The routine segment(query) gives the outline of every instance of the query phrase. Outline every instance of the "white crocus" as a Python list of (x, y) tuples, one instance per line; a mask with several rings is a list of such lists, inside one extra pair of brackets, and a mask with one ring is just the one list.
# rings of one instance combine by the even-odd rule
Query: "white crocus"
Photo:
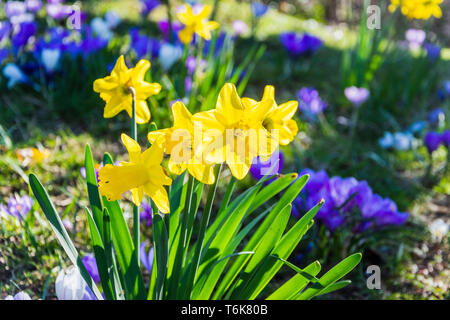
[(41, 55), (41, 60), (44, 67), (47, 72), (50, 73), (54, 72), (59, 62), (61, 54), (60, 50), (55, 48), (56, 49), (43, 49)]
[(68, 268), (61, 270), (58, 275), (55, 283), (55, 287), (56, 295), (59, 300), (81, 300), (83, 297), (85, 292), (86, 284), (79, 271), (74, 265)]
[(12, 87), (17, 83), (23, 82), (27, 82), (27, 78), (20, 68), (15, 64), (13, 63), (8, 63), (10, 64), (6, 64), (3, 70), (4, 77), (5, 76), (8, 80), (8, 85), (7, 83), (8, 89)]
[(159, 59), (164, 70), (168, 70), (174, 63), (182, 57), (182, 49), (178, 46), (173, 45), (169, 43), (164, 43), (161, 47), (159, 53)]

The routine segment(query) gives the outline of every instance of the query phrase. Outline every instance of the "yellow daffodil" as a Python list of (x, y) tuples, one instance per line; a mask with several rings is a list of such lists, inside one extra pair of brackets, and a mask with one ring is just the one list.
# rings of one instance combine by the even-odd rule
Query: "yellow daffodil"
[(154, 95), (159, 93), (161, 89), (161, 85), (157, 83), (149, 83), (144, 81), (144, 77), (147, 71), (150, 67), (150, 62), (144, 59), (140, 60), (134, 68), (128, 69), (125, 63), (124, 57), (120, 56), (117, 61), (111, 75), (94, 81), (93, 87), (94, 91), (100, 93), (100, 96), (106, 103), (104, 110), (104, 118), (110, 118), (125, 110), (131, 118), (132, 116), (132, 99), (131, 88), (135, 89), (136, 101), (136, 122), (140, 124), (148, 122), (151, 116), (146, 100), (149, 96)]
[(170, 185), (172, 181), (166, 174), (161, 166), (161, 162), (163, 159), (163, 150), (159, 144), (154, 144), (148, 149), (142, 153), (139, 144), (124, 133), (121, 136), (123, 143), (127, 149), (129, 154), (130, 162), (121, 162), (119, 166), (115, 166), (108, 164), (100, 169), (98, 176), (100, 193), (106, 197), (109, 201), (121, 199), (124, 192), (131, 190), (134, 204), (139, 206), (145, 193), (153, 200), (160, 211), (164, 213), (169, 213), (169, 199), (164, 185)]
[(201, 139), (209, 142), (207, 148), (205, 148), (205, 156), (208, 162), (213, 163), (219, 163), (226, 162), (234, 176), (238, 179), (243, 179), (247, 174), (254, 158), (259, 154), (260, 146), (268, 143), (269, 135), (263, 125), (263, 121), (271, 111), (274, 101), (269, 99), (253, 104), (248, 104), (242, 101), (237, 92), (233, 84), (227, 83), (221, 90), (217, 102), (216, 109), (200, 113), (194, 114), (193, 119), (195, 123), (200, 122), (205, 139)]
[(185, 4), (183, 10), (177, 13), (177, 16), (181, 23), (185, 25), (185, 28), (180, 31), (178, 35), (180, 41), (186, 44), (191, 42), (193, 37), (194, 33), (207, 40), (211, 40), (211, 31), (219, 27), (218, 23), (214, 21), (208, 21), (207, 19), (210, 14), (212, 9), (210, 5), (204, 5), (200, 12), (198, 14), (194, 14), (192, 8), (189, 4)]
[[(292, 119), (298, 108), (298, 101), (289, 101), (278, 106), (275, 101), (275, 89), (272, 85), (267, 85), (264, 90), (262, 101), (267, 100), (273, 101), (274, 103), (272, 110), (263, 121), (263, 125), (270, 134), (273, 130), (277, 130), (278, 137), (272, 137), (271, 142), (269, 156), (278, 145), (277, 142), (282, 145), (288, 145), (298, 133), (298, 127), (296, 121)], [(250, 105), (257, 105), (256, 101), (249, 98), (243, 98), (244, 103), (248, 103)]]
[(30, 164), (39, 163), (43, 162), (45, 159), (49, 158), (51, 152), (47, 149), (43, 148), (40, 149), (32, 147), (28, 147), (26, 148), (16, 150), (16, 156), (23, 166), (26, 166)]
[(437, 18), (442, 18), (442, 11), (439, 5), (444, 1), (442, 0), (391, 0), (389, 7), (389, 11), (394, 12), (399, 6), (401, 9), (401, 13), (406, 16), (410, 19), (421, 19), (426, 20), (433, 16)]
[(177, 176), (187, 169), (190, 174), (198, 180), (205, 184), (213, 184), (215, 179), (213, 169), (214, 164), (205, 164), (202, 156), (202, 152), (196, 152), (196, 147), (201, 148), (203, 144), (194, 144), (194, 124), (192, 115), (182, 102), (176, 102), (172, 107), (172, 111), (174, 119), (174, 124), (171, 128), (150, 132), (147, 137), (151, 143), (161, 143), (166, 153), (171, 155), (168, 166), (169, 170)]

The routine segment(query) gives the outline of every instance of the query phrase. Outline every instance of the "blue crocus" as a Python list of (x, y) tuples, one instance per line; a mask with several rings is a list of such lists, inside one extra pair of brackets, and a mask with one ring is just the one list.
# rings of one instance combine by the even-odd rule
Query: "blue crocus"
[(424, 45), (425, 51), (426, 49), (428, 59), (433, 62), (437, 60), (440, 56), (441, 51), (441, 47), (437, 45), (429, 43), (427, 43)]
[(55, 48), (56, 49), (46, 49), (42, 50), (41, 55), (41, 61), (44, 67), (46, 72), (50, 74), (54, 72), (59, 62), (61, 54), (60, 50)]
[(95, 257), (93, 254), (86, 254), (82, 259), (82, 261), (88, 272), (94, 281), (94, 282), (98, 283), (100, 282), (100, 278), (98, 269)]
[(131, 48), (135, 53), (138, 59), (144, 58), (144, 57), (148, 56), (154, 59), (154, 58), (158, 57), (159, 51), (161, 46), (159, 40), (151, 38), (145, 35), (140, 33), (138, 28), (132, 27), (129, 32), (131, 40)]
[(24, 2), (20, 1), (6, 1), (6, 2), (4, 6), (4, 10), (5, 16), (9, 19), (10, 19), (15, 16), (21, 15), (26, 13), (26, 5)]
[(397, 150), (403, 151), (408, 150), (412, 147), (414, 138), (412, 134), (408, 132), (404, 133), (405, 132), (395, 132), (393, 136), (394, 141), (393, 143), (393, 147)]
[(437, 108), (429, 112), (428, 117), (428, 122), (431, 124), (435, 124), (439, 122), (443, 122), (445, 119), (445, 114), (443, 109), (441, 108)]
[(141, 8), (141, 12), (140, 10), (141, 15), (145, 17), (152, 11), (157, 7), (160, 5), (160, 1), (156, 0), (140, 0)]
[(450, 147), (450, 130), (446, 130), (442, 133), (441, 137), (442, 143), (447, 149)]
[(0, 51), (0, 65), (2, 64), (5, 59), (9, 56), (10, 52), (11, 51), (7, 48), (1, 48)]
[(11, 29), (11, 24), (7, 21), (0, 21), (0, 42), (4, 39), (8, 37), (10, 33)]
[(26, 76), (22, 71), (16, 64), (12, 63), (7, 63), (3, 69), (3, 74), (8, 80), (7, 87), (10, 88), (14, 86), (15, 84), (20, 83), (26, 83), (28, 82), (28, 78)]
[(13, 46), (15, 50), (17, 50), (26, 45), (31, 37), (35, 35), (37, 29), (36, 24), (35, 22), (24, 22), (19, 24), (18, 32), (14, 33), (11, 40)]
[(25, 0), (26, 7), (29, 12), (31, 12), (35, 13), (39, 11), (42, 7), (43, 5), (41, 0)]
[(393, 146), (394, 142), (394, 137), (392, 133), (390, 132), (385, 132), (383, 136), (378, 141), (379, 144), (382, 148), (387, 149), (391, 148)]
[(330, 190), (330, 194), (333, 200), (337, 207), (341, 207), (350, 197), (352, 194), (352, 190), (358, 185), (358, 181), (352, 177), (347, 178), (343, 178), (336, 176), (329, 179)]
[(161, 47), (159, 53), (159, 59), (164, 70), (169, 70), (175, 62), (179, 60), (182, 56), (182, 50), (180, 46), (175, 45), (165, 42)]
[(426, 126), (427, 125), (425, 121), (417, 121), (411, 125), (409, 129), (409, 132), (413, 133), (417, 133), (422, 131)]
[(320, 39), (312, 35), (305, 33), (301, 35), (293, 32), (288, 32), (280, 34), (280, 40), (282, 44), (289, 53), (290, 54), (295, 57), (302, 55), (311, 55), (321, 47), (323, 43)]
[(311, 87), (305, 87), (300, 89), (297, 93), (297, 97), (299, 101), (299, 109), (304, 112), (304, 113), (307, 118), (312, 120), (318, 114), (323, 112), (327, 106), (327, 103), (322, 100), (319, 95), (318, 91)]
[(146, 250), (147, 242), (145, 241), (141, 243), (140, 248), (140, 254), (139, 254), (142, 265), (147, 269), (149, 273), (151, 273), (153, 264), (154, 256), (154, 250), (151, 246), (147, 254)]
[(140, 221), (146, 220), (146, 226), (149, 227), (152, 225), (152, 210), (151, 203), (144, 201), (141, 204), (142, 211), (140, 213)]
[(440, 133), (431, 131), (427, 133), (424, 139), (424, 143), (430, 155), (431, 154), (438, 148), (442, 141), (442, 136)]
[(260, 157), (255, 158), (251, 166), (249, 171), (253, 178), (258, 180), (262, 178), (267, 175), (273, 175), (278, 174), (282, 171), (284, 160), (283, 152), (279, 151), (280, 152), (274, 152), (271, 156), (267, 161), (261, 161)]
[(252, 2), (251, 5), (251, 9), (252, 13), (255, 17), (259, 18), (266, 14), (266, 13), (268, 10), (268, 6), (260, 2)]

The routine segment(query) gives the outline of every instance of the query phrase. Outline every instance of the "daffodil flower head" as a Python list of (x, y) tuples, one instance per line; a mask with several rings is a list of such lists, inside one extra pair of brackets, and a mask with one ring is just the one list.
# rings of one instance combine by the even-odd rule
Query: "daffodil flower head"
[(148, 134), (148, 139), (152, 144), (159, 143), (166, 153), (171, 155), (168, 165), (169, 170), (174, 174), (179, 175), (187, 169), (191, 175), (204, 184), (212, 184), (215, 180), (213, 169), (215, 163), (207, 163), (204, 159), (202, 150), (203, 144), (198, 142), (195, 138), (195, 133), (193, 116), (181, 101), (177, 101), (172, 107), (172, 112), (174, 120), (174, 124), (171, 128), (154, 131)]
[(212, 7), (209, 5), (204, 5), (199, 13), (195, 14), (192, 8), (189, 4), (185, 4), (182, 10), (177, 13), (177, 16), (180, 21), (186, 27), (180, 31), (178, 35), (180, 41), (186, 44), (191, 43), (194, 33), (207, 40), (211, 40), (211, 31), (219, 27), (218, 23), (214, 21), (208, 21), (207, 19), (211, 13)]
[(110, 75), (100, 79), (95, 80), (93, 86), (94, 91), (100, 93), (100, 96), (106, 103), (104, 110), (104, 118), (110, 118), (115, 116), (120, 112), (124, 110), (132, 117), (132, 94), (133, 88), (135, 93), (136, 111), (136, 122), (140, 124), (147, 123), (151, 116), (146, 100), (149, 96), (154, 95), (159, 93), (161, 89), (161, 85), (157, 83), (149, 83), (144, 81), (144, 77), (150, 66), (150, 62), (144, 59), (140, 60), (134, 68), (128, 69), (122, 54), (118, 59)]
[(272, 109), (274, 102), (273, 100), (266, 100), (252, 104), (245, 103), (239, 96), (234, 85), (228, 82), (221, 90), (217, 102), (216, 109), (198, 113), (193, 116), (194, 121), (201, 124), (205, 142), (209, 143), (205, 151), (205, 156), (209, 163), (219, 163), (226, 162), (232, 173), (238, 179), (242, 179), (246, 176), (255, 157), (260, 154), (261, 147), (266, 146), (270, 137), (267, 131), (263, 126), (263, 122)]
[(161, 165), (163, 158), (163, 150), (158, 143), (153, 144), (151, 147), (142, 153), (139, 144), (134, 140), (125, 134), (121, 134), (121, 138), (123, 143), (127, 149), (129, 154), (130, 162), (121, 162), (119, 166), (115, 166), (108, 164), (100, 169), (98, 177), (100, 193), (110, 201), (122, 199), (122, 194), (131, 189), (134, 204), (139, 206), (145, 193), (153, 200), (160, 211), (164, 213), (169, 213), (170, 209), (168, 195), (164, 185), (171, 185), (172, 180), (167, 176)]
[(393, 12), (397, 10), (399, 6), (401, 10), (401, 13), (409, 19), (420, 19), (427, 20), (433, 16), (437, 18), (442, 18), (442, 11), (440, 5), (444, 0), (391, 0), (389, 7), (389, 11)]

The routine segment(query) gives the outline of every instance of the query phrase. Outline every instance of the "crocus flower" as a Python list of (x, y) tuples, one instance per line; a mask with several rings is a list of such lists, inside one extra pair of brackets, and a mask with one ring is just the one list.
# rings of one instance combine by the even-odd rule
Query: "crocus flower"
[(93, 278), (94, 282), (98, 283), (100, 282), (100, 278), (98, 269), (95, 257), (93, 254), (85, 254), (87, 255), (83, 256), (82, 261), (87, 270), (92, 278)]
[(163, 158), (163, 149), (156, 143), (142, 153), (138, 143), (125, 134), (121, 134), (123, 144), (127, 148), (131, 162), (121, 162), (119, 166), (115, 166), (108, 164), (99, 170), (99, 190), (102, 195), (106, 196), (109, 201), (122, 199), (122, 194), (131, 189), (134, 204), (139, 206), (143, 198), (144, 192), (153, 200), (160, 211), (164, 213), (169, 213), (169, 199), (164, 185), (170, 185), (172, 181), (166, 174), (161, 166)]
[(193, 82), (191, 77), (190, 76), (186, 76), (184, 80), (184, 85), (186, 94), (190, 93), (192, 89)]
[(43, 49), (41, 53), (41, 60), (44, 67), (47, 73), (51, 73), (50, 74), (54, 72), (58, 64), (60, 59), (61, 53), (59, 49)]
[(430, 155), (431, 154), (438, 148), (441, 143), (442, 139), (442, 135), (440, 133), (431, 131), (427, 133), (424, 139), (424, 143)]
[(145, 17), (146, 16), (157, 7), (160, 5), (160, 1), (156, 0), (140, 0), (141, 8), (141, 15)]
[(15, 84), (20, 83), (26, 83), (28, 82), (28, 78), (26, 76), (22, 71), (16, 64), (12, 63), (7, 63), (3, 69), (3, 74), (8, 80), (7, 87), (10, 88), (14, 86)]
[(151, 203), (144, 201), (141, 204), (142, 211), (140, 213), (140, 221), (145, 220), (146, 222), (146, 226), (149, 227), (152, 225), (152, 210)]
[(394, 144), (394, 137), (392, 133), (390, 132), (385, 132), (383, 136), (378, 141), (379, 145), (383, 148), (386, 149), (391, 148)]
[(402, 132), (395, 132), (393, 136), (394, 141), (393, 143), (393, 147), (397, 150), (401, 150), (403, 151), (408, 150), (412, 147), (414, 138), (412, 134), (407, 132), (406, 133)]
[(421, 46), (424, 41), (426, 37), (426, 35), (425, 31), (418, 29), (408, 29), (405, 36), (407, 41), (409, 42), (409, 46), (411, 50), (417, 50)]
[(301, 35), (293, 32), (289, 32), (280, 34), (280, 40), (283, 45), (289, 53), (293, 56), (298, 56), (304, 54), (311, 54), (318, 50), (322, 45), (322, 41), (318, 38), (312, 35), (305, 33)]
[(426, 50), (428, 59), (433, 62), (439, 58), (440, 56), (441, 51), (441, 47), (437, 45), (429, 43), (426, 43), (424, 46)]
[(284, 157), (282, 151), (278, 152), (274, 152), (271, 156), (267, 161), (262, 161), (260, 157), (255, 158), (252, 165), (250, 169), (250, 173), (254, 179), (258, 180), (267, 175), (275, 175), (281, 173), (283, 167), (284, 161)]
[[(158, 22), (158, 26), (160, 30), (163, 35), (163, 39), (166, 41), (169, 41), (170, 36), (169, 35), (170, 28), (169, 27), (169, 22), (166, 20), (162, 20)], [(178, 37), (177, 35), (179, 31), (183, 28), (182, 25), (176, 22), (172, 22), (171, 27), (172, 27), (172, 31), (174, 35), (175, 40), (178, 41)]]
[(55, 290), (58, 300), (82, 300), (85, 293), (85, 289), (87, 285), (81, 275), (79, 271), (74, 265), (68, 268), (61, 270), (58, 275), (55, 284)]
[(164, 43), (161, 47), (159, 53), (159, 59), (162, 66), (164, 70), (169, 70), (175, 62), (181, 59), (183, 53), (181, 47), (179, 46), (168, 43)]
[(7, 21), (0, 21), (0, 42), (5, 38), (7, 38), (8, 37), (11, 30), (11, 24)]
[(11, 42), (15, 50), (17, 50), (22, 47), (27, 45), (28, 42), (31, 37), (35, 35), (37, 29), (36, 24), (35, 22), (24, 22), (19, 24), (18, 31), (14, 33), (11, 39)]
[(196, 58), (194, 56), (190, 56), (186, 58), (186, 67), (188, 71), (189, 74), (193, 74), (195, 70), (196, 66)]
[(26, 195), (20, 196), (16, 194), (16, 195), (9, 197), (7, 204), (7, 206), (0, 204), (0, 211), (4, 214), (17, 218), (20, 220), (24, 219), (28, 214), (32, 208), (33, 204), (32, 198)]
[(185, 3), (183, 10), (177, 13), (177, 17), (180, 21), (185, 27), (185, 28), (178, 33), (179, 40), (186, 44), (191, 42), (193, 37), (194, 33), (207, 40), (211, 40), (211, 31), (219, 27), (218, 23), (214, 21), (208, 21), (207, 19), (211, 13), (212, 7), (209, 5), (204, 5), (200, 12), (196, 14), (193, 11), (191, 6)]
[(47, 15), (54, 19), (59, 20), (61, 20), (65, 18), (71, 14), (72, 12), (71, 6), (60, 4), (62, 3), (56, 2), (52, 2), (54, 3), (48, 3), (46, 7), (46, 9)]
[(442, 144), (448, 149), (450, 146), (450, 130), (445, 130), (442, 134)]
[(268, 6), (264, 5), (263, 3), (257, 2), (252, 2), (251, 5), (251, 10), (253, 15), (258, 18), (262, 17), (268, 10)]
[(95, 17), (91, 22), (90, 26), (95, 35), (107, 41), (108, 41), (113, 37), (113, 33), (110, 29), (110, 27), (106, 21), (99, 17)]
[(39, 11), (42, 7), (42, 5), (43, 5), (41, 0), (25, 0), (25, 2), (27, 10), (34, 13)]
[(150, 112), (146, 100), (149, 96), (154, 95), (159, 93), (161, 89), (161, 85), (157, 83), (149, 83), (144, 81), (144, 77), (147, 71), (150, 67), (150, 62), (144, 59), (140, 60), (134, 68), (129, 69), (125, 64), (124, 56), (120, 56), (117, 61), (111, 75), (104, 78), (95, 80), (93, 85), (94, 91), (100, 93), (100, 96), (106, 103), (104, 111), (104, 117), (109, 118), (113, 117), (124, 110), (132, 117), (132, 97), (130, 88), (135, 89), (136, 109), (136, 122), (140, 124), (147, 123), (150, 119)]
[(19, 292), (13, 296), (9, 295), (4, 299), (6, 300), (32, 300), (30, 296), (26, 293), (27, 292), (21, 291)]
[(148, 241), (145, 241), (141, 243), (140, 248), (140, 259), (142, 264), (148, 271), (151, 274), (153, 264), (154, 256), (154, 250), (151, 246), (147, 254), (146, 250), (147, 242)]
[(339, 207), (343, 205), (350, 197), (352, 195), (351, 191), (357, 186), (358, 182), (354, 177), (347, 178), (343, 178), (336, 176), (329, 179), (330, 190), (330, 194), (335, 204)]
[(0, 66), (6, 58), (10, 55), (10, 52), (8, 48), (1, 48), (0, 51)]
[(409, 132), (414, 133), (421, 132), (426, 126), (427, 125), (425, 121), (417, 121), (411, 125), (409, 129)]
[(249, 28), (245, 22), (241, 20), (235, 20), (232, 24), (232, 28), (235, 35), (239, 36), (244, 34), (248, 32), (249, 30)]
[(360, 88), (353, 86), (352, 87), (346, 88), (344, 91), (346, 97), (355, 107), (359, 107), (362, 104), (369, 98), (370, 92), (365, 88)]
[(297, 97), (299, 101), (299, 109), (305, 113), (306, 117), (311, 119), (318, 114), (324, 111), (327, 106), (326, 102), (323, 101), (320, 97), (318, 91), (311, 87), (305, 87), (300, 89), (297, 93)]
[(159, 40), (151, 38), (143, 34), (141, 34), (137, 28), (132, 27), (129, 32), (131, 39), (131, 49), (135, 52), (138, 59), (141, 59), (148, 56), (152, 58), (157, 58), (158, 56), (161, 45)]
[(20, 15), (26, 13), (26, 5), (24, 2), (20, 1), (6, 1), (5, 5), (4, 6), (4, 10), (5, 16), (9, 19), (14, 16)]
[(117, 12), (110, 10), (106, 12), (105, 16), (105, 20), (108, 27), (112, 29), (116, 28), (120, 23), (121, 21), (122, 20), (120, 15)]

